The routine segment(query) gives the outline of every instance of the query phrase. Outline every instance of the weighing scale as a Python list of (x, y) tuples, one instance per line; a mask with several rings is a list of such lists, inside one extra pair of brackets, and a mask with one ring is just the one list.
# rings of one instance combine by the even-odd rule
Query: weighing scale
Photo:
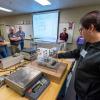
[(21, 53), (24, 57), (24, 59), (29, 60), (35, 60), (37, 58), (36, 51), (34, 48), (24, 48)]
[(15, 54), (15, 55), (4, 58), (0, 59), (0, 68), (4, 69), (12, 66), (16, 64), (21, 62), (23, 59), (23, 55), (19, 54)]
[(5, 78), (5, 82), (7, 86), (11, 88), (22, 96), (24, 96), (24, 95), (30, 99), (33, 100), (35, 99), (36, 100), (47, 87), (48, 86), (50, 82), (49, 79), (43, 76), (42, 72), (37, 70), (30, 67), (26, 67), (22, 68), (13, 73)]
[(24, 95), (26, 90), (32, 86), (34, 82), (35, 83), (42, 75), (43, 74), (39, 71), (32, 68), (27, 67), (23, 67), (25, 68), (22, 68), (13, 73), (5, 78), (5, 82), (7, 86), (11, 88), (21, 95), (23, 96)]

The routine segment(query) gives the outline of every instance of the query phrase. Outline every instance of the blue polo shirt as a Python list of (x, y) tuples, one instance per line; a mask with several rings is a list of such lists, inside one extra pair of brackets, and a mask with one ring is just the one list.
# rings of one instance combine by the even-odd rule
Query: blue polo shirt
[[(0, 46), (0, 52), (4, 50), (5, 46), (1, 45)], [(4, 38), (0, 36), (0, 42), (3, 42), (4, 40)]]
[(0, 37), (0, 42), (3, 42), (4, 40), (4, 38), (2, 37)]
[(13, 45), (18, 45), (19, 44), (19, 40), (17, 41), (10, 40), (10, 38), (14, 38), (19, 36), (18, 35), (17, 33), (12, 34), (14, 33), (10, 33), (9, 32), (8, 37), (10, 41), (10, 44)]
[(18, 35), (21, 39), (21, 41), (24, 41), (25, 36), (25, 32), (21, 31), (23, 32), (19, 31), (17, 33)]
[[(0, 42), (3, 42), (4, 40), (4, 38), (2, 37), (0, 37)], [(0, 51), (2, 51), (4, 46), (0, 45)]]

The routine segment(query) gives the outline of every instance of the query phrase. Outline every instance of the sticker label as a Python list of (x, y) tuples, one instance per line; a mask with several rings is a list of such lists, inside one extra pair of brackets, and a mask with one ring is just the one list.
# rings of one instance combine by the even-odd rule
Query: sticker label
[(83, 49), (80, 53), (80, 54), (84, 59), (85, 55), (86, 57), (87, 51)]

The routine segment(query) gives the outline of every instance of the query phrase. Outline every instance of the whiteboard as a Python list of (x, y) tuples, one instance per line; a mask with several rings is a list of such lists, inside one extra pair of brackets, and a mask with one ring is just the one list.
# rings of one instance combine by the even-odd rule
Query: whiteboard
[(59, 12), (57, 11), (50, 11), (52, 12), (38, 13), (33, 15), (33, 22), (34, 36), (34, 37), (39, 39), (37, 40), (41, 42), (41, 41), (44, 42), (42, 41), (47, 42), (56, 42), (57, 38), (57, 34), (58, 24), (58, 18)]
[(30, 39), (30, 34), (32, 37), (33, 33), (32, 26), (31, 24), (27, 25), (15, 25), (16, 31), (16, 33), (19, 29), (19, 26), (22, 26), (22, 29), (25, 33), (25, 39)]
[[(68, 35), (68, 39), (67, 43), (72, 43), (73, 41), (73, 35), (74, 31), (75, 23), (71, 22), (68, 22), (64, 23), (60, 23), (59, 26), (59, 37), (61, 32), (62, 33), (64, 28), (68, 29), (67, 30)], [(70, 23), (72, 23), (71, 29), (70, 27)], [(59, 41), (59, 38), (58, 39)]]

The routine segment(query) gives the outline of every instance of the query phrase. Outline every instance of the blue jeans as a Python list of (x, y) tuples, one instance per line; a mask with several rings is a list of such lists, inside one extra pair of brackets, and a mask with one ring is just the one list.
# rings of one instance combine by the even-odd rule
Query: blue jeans
[(0, 54), (2, 58), (3, 58), (7, 57), (7, 53), (6, 46), (0, 46)]
[(21, 50), (23, 50), (24, 46), (24, 40), (21, 40), (20, 43)]

